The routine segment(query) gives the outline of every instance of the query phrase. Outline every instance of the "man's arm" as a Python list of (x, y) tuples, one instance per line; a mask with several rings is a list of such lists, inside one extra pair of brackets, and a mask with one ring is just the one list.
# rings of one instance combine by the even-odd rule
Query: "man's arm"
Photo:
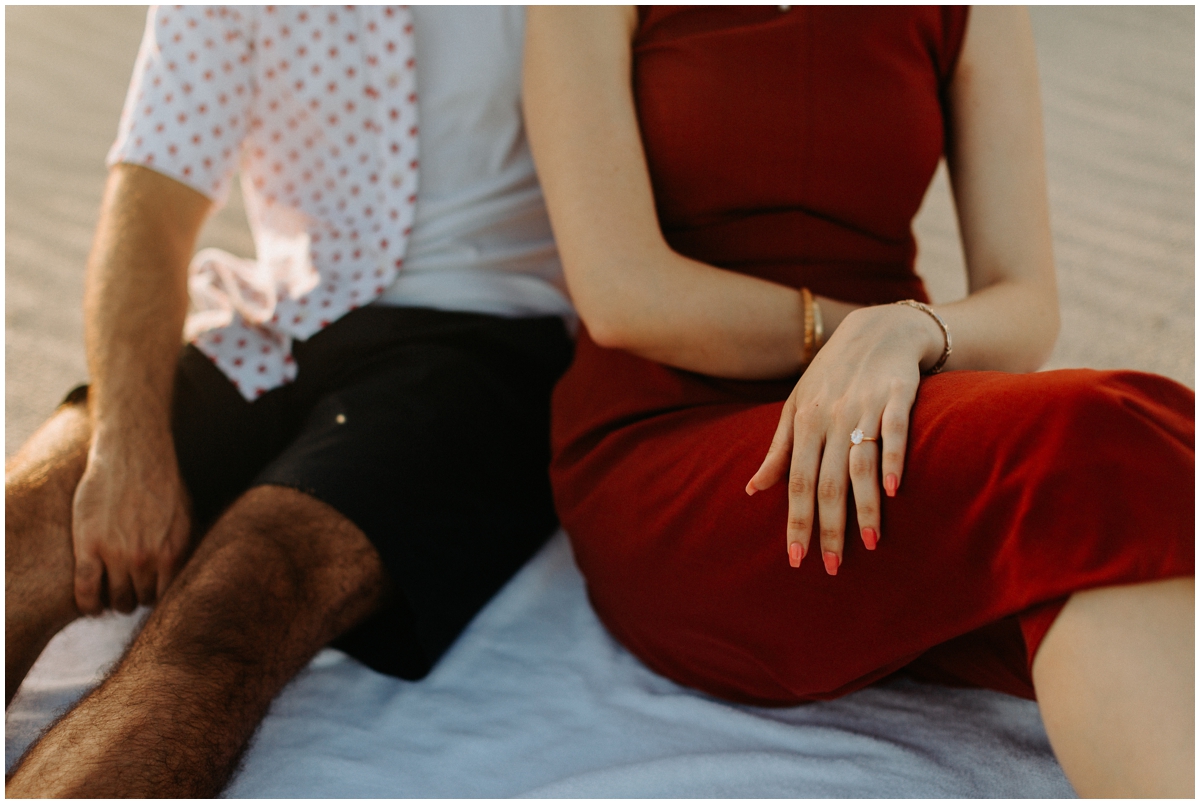
[(74, 497), (75, 597), (81, 613), (94, 614), (102, 611), (106, 578), (108, 604), (122, 612), (153, 601), (163, 592), (181, 563), (190, 530), (185, 491), (180, 480), (170, 425), (173, 381), (187, 306), (187, 267), (197, 236), (212, 204), (205, 196), (174, 180), (143, 167), (119, 164), (111, 170), (87, 268), (84, 305), (87, 357), (91, 380), (89, 404), (94, 432), (87, 467)]

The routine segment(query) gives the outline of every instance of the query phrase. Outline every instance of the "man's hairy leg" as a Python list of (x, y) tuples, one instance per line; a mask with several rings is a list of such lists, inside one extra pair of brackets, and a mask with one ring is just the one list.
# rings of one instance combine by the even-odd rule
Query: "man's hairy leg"
[(5, 599), (6, 707), (41, 651), (57, 632), (79, 616), (74, 594), (74, 560), (71, 529), (73, 496), (86, 464), (91, 428), (87, 411), (84, 405), (64, 405), (40, 428), (6, 464), (6, 570)]
[(206, 535), (112, 675), (44, 735), (25, 756), (6, 785), (7, 796), (134, 797), (211, 797), (221, 792), (274, 696), (309, 660), (319, 648), (371, 612), (381, 602), (387, 582), (377, 552), (357, 527), (321, 501), (286, 487), (266, 486), (254, 488), (237, 501)]

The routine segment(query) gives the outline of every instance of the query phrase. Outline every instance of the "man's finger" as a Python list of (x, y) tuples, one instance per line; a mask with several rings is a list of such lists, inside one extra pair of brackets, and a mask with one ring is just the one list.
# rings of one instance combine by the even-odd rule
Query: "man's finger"
[(132, 587), (136, 596), (135, 605), (151, 605), (156, 601), (157, 581), (157, 557), (147, 554), (134, 555), (131, 565), (130, 575)]
[(103, 564), (93, 552), (83, 552), (76, 550), (74, 584), (76, 605), (81, 614), (88, 615), (99, 615), (103, 610), (101, 599), (101, 591), (103, 576)]
[(136, 597), (129, 570), (125, 562), (112, 555), (105, 555), (104, 560), (108, 589), (109, 605), (115, 610), (122, 613), (132, 612), (136, 605)]
[(182, 508), (177, 508), (171, 525), (171, 531), (158, 556), (157, 599), (161, 600), (170, 584), (181, 569), (187, 554), (188, 539), (190, 534), (190, 519)]
[(168, 555), (161, 555), (159, 559), (158, 568), (156, 579), (157, 584), (156, 589), (156, 600), (162, 600), (173, 578), (175, 570), (175, 562), (172, 556)]

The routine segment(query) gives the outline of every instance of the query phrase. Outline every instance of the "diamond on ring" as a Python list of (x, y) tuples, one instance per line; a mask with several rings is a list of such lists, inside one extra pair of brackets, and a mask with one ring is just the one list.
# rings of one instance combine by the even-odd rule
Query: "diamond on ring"
[(875, 442), (878, 438), (865, 436), (861, 429), (854, 429), (850, 435), (851, 446), (856, 446), (861, 444), (864, 442)]

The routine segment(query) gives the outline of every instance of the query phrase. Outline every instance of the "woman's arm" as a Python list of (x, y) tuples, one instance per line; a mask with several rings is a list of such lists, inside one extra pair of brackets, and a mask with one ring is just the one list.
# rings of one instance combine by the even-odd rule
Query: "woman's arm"
[(937, 308), (954, 334), (954, 353), (947, 368), (999, 369), (1009, 371), (1034, 371), (1048, 358), (1058, 334), (1059, 314), (1046, 189), (1040, 93), (1032, 29), (1026, 9), (1013, 7), (983, 6), (971, 8), (966, 37), (949, 92), (951, 140), (946, 148), (969, 278), (969, 295), (965, 300)]
[[(804, 325), (801, 297), (797, 290), (696, 262), (670, 250), (659, 227), (632, 97), (630, 44), (637, 18), (633, 7), (529, 7), (527, 15), (524, 97), (529, 136), (573, 300), (592, 338), (602, 346), (620, 348), (675, 367), (734, 379), (767, 379), (793, 375), (801, 369)], [(854, 306), (821, 299), (827, 334)]]
[[(598, 341), (667, 364), (716, 376), (751, 379), (783, 376), (798, 369), (802, 326), (798, 294), (776, 285), (707, 266), (672, 253), (659, 230), (632, 98), (630, 43), (637, 19), (632, 9), (533, 8), (528, 11), (525, 102), (529, 132), (569, 285), (582, 318)], [(1045, 188), (1037, 78), (1031, 30), (1024, 10), (974, 9), (950, 93), (952, 175), (968, 265), (971, 296), (938, 308), (953, 334), (954, 348), (946, 369), (1034, 370), (1046, 359), (1057, 333), (1058, 317)], [(834, 575), (841, 561), (847, 495), (852, 485), (861, 536), (871, 550), (879, 538), (880, 474), (889, 497), (899, 493), (910, 414), (922, 371), (933, 367), (943, 352), (942, 331), (928, 314), (908, 307), (889, 305), (853, 309), (821, 301), (837, 328), (807, 369), (787, 401), (765, 461), (746, 487), (750, 494), (788, 478), (789, 507), (786, 546), (793, 567), (807, 554), (814, 525), (820, 522), (820, 544), (826, 569)], [(851, 462), (849, 434), (855, 428), (881, 440), (857, 445)]]
[[(989, 7), (972, 9), (962, 53), (950, 89), (951, 122), (950, 165), (969, 273), (970, 295), (962, 301), (937, 308), (953, 334), (954, 349), (946, 367), (1030, 371), (1040, 366), (1054, 344), (1059, 322), (1045, 187), (1039, 92), (1032, 32), (1024, 9)], [(930, 347), (906, 336), (896, 314), (917, 315), (932, 329), (932, 319), (916, 310), (890, 305), (853, 311), (810, 366), (787, 401), (767, 457), (746, 488), (749, 494), (789, 478), (788, 555), (794, 567), (808, 552), (814, 522), (820, 522), (820, 544), (827, 571), (835, 575), (841, 562), (847, 493), (852, 486), (862, 541), (872, 550), (879, 539), (879, 476), (889, 497), (897, 494), (902, 477), (910, 411), (918, 389), (917, 362), (926, 369)], [(880, 444), (864, 443), (851, 449), (846, 435), (855, 427), (880, 438)]]
[[(524, 95), (529, 134), (572, 296), (591, 335), (601, 345), (623, 349), (672, 366), (726, 378), (763, 379), (787, 376), (800, 369), (804, 322), (798, 291), (710, 266), (676, 254), (667, 246), (658, 224), (632, 96), (630, 44), (637, 15), (631, 7), (531, 7), (528, 12)], [(954, 335), (954, 351), (946, 367), (1024, 371), (1040, 367), (1054, 343), (1058, 322), (1042, 158), (1040, 109), (1031, 32), (1025, 12), (1009, 8), (974, 9), (951, 92), (952, 120), (951, 165), (973, 295), (965, 300), (938, 308)], [(943, 337), (931, 319), (912, 308), (871, 309), (858, 314), (857, 329), (885, 331), (910, 342), (926, 370), (940, 358)], [(819, 299), (829, 335), (856, 306), (828, 299)], [(874, 319), (882, 315), (890, 319), (886, 328)]]

